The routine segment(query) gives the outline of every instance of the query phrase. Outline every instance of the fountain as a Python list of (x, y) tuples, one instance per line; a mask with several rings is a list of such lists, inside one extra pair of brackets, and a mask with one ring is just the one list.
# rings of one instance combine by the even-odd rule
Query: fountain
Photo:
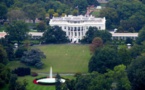
[[(53, 77), (52, 71), (52, 67), (50, 67), (50, 72), (49, 77), (39, 79), (35, 80), (35, 84), (49, 84), (47, 85), (51, 84), (55, 84), (56, 82), (56, 78)], [(62, 83), (66, 82), (64, 81), (66, 80), (61, 78), (60, 81)]]

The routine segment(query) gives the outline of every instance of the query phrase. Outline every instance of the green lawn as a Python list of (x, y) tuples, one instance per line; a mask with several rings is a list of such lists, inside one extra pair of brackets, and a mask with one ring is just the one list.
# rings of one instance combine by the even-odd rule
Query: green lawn
[[(38, 77), (26, 76), (24, 77), (19, 77), (19, 81), (21, 81), (25, 79), (25, 81), (26, 79), (28, 83), (27, 88), (27, 90), (55, 90), (55, 86), (48, 86), (44, 85), (46, 86), (42, 85), (38, 85), (33, 83), (33, 80), (37, 78)], [(39, 77), (40, 77), (40, 76), (39, 75)]]
[[(76, 73), (78, 72), (83, 73), (87, 73), (88, 71), (88, 63), (91, 56), (89, 51), (89, 47), (88, 45), (70, 44), (59, 44), (55, 45), (50, 45), (34, 46), (31, 48), (38, 48), (42, 51), (43, 51), (47, 58), (41, 61), (45, 64), (43, 69), (36, 69), (32, 67), (31, 66), (31, 71), (34, 71), (40, 73), (49, 73), (50, 66), (52, 66), (53, 70), (53, 73), (57, 73), (57, 72), (61, 74), (62, 73)], [(30, 90), (55, 90), (55, 86), (45, 86), (33, 84), (33, 80), (37, 77), (28, 76), (24, 76), (26, 77), (19, 77), (18, 80), (21, 81), (25, 79), (27, 80), (28, 84), (27, 89)], [(15, 69), (16, 67), (20, 67), (20, 66), (24, 67), (28, 67), (18, 61), (11, 61), (8, 65), (11, 69)], [(63, 76), (64, 78), (73, 79), (75, 78), (72, 76)], [(39, 75), (38, 77), (48, 76), (47, 75), (47, 74), (43, 75)], [(2, 89), (5, 90), (7, 89)]]
[(59, 45), (53, 45), (37, 46), (33, 47), (35, 48), (39, 48), (42, 52), (43, 50), (44, 54), (48, 57), (47, 58), (43, 60), (44, 64), (45, 64), (44, 69), (40, 70), (32, 68), (34, 69), (31, 69), (37, 72), (48, 72), (51, 65), (53, 69), (53, 72), (64, 73), (74, 73), (78, 72), (85, 73), (88, 71), (88, 62), (91, 56), (90, 57), (89, 49), (88, 45), (82, 45), (66, 44), (61, 44)]
[[(44, 64), (44, 68), (42, 69), (38, 69), (31, 67), (31, 70), (39, 73), (49, 73), (49, 70), (52, 65), (53, 71), (55, 73), (77, 73), (75, 72), (87, 73), (88, 71), (88, 63), (91, 56), (90, 54), (88, 45), (84, 45), (68, 44), (58, 44), (56, 45), (49, 45), (35, 46), (31, 47), (34, 48), (38, 48), (42, 51), (43, 51), (46, 56), (46, 59), (42, 60), (42, 61)], [(12, 61), (12, 62), (7, 65), (12, 69), (16, 68), (17, 67), (21, 66), (25, 67), (26, 66), (18, 61)]]
[[(55, 86), (51, 86), (50, 84), (50, 86), (44, 85), (38, 85), (33, 83), (33, 80), (40, 77), (44, 77), (45, 76), (40, 76), (34, 77), (30, 76), (26, 76), (24, 77), (19, 77), (18, 81), (21, 81), (26, 80), (28, 82), (27, 89), (28, 90), (55, 90)], [(76, 77), (72, 76), (65, 76), (64, 78), (70, 79), (74, 79)]]

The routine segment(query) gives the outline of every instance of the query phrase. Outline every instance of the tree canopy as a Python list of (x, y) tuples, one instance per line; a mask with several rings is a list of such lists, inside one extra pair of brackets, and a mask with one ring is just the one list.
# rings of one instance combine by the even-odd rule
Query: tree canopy
[(145, 56), (140, 56), (138, 57), (132, 61), (132, 62), (127, 71), (129, 80), (130, 80), (132, 88), (132, 90), (144, 90), (145, 86), (145, 82), (144, 84), (145, 78), (145, 73), (144, 75), (145, 71), (144, 72), (145, 66), (144, 67), (145, 62)]
[(85, 36), (84, 39), (81, 40), (82, 43), (91, 43), (94, 38), (96, 37), (100, 37), (103, 41), (103, 43), (106, 43), (107, 41), (111, 41), (111, 37), (112, 37), (110, 32), (106, 30), (98, 30), (98, 28), (94, 27), (89, 27), (88, 31), (87, 31)]
[(114, 67), (115, 66), (120, 64), (121, 63), (119, 57), (118, 58), (118, 54), (116, 50), (116, 49), (109, 47), (102, 47), (104, 48), (96, 49), (96, 50), (94, 54), (91, 58), (89, 62), (89, 67), (88, 65), (89, 69), (89, 73), (90, 72), (96, 71), (100, 73), (104, 73), (108, 70), (106, 69), (113, 69)]
[(27, 24), (25, 22), (19, 21), (13, 21), (15, 22), (6, 25), (6, 34), (7, 32), (6, 39), (7, 37), (10, 42), (15, 42), (19, 44), (23, 41), (27, 39), (28, 38), (28, 34), (29, 30)]
[(62, 27), (56, 26), (52, 26), (54, 27), (49, 27), (47, 31), (45, 32), (44, 33), (42, 39), (43, 43), (67, 43), (69, 41), (67, 35), (66, 37), (66, 33), (60, 28)]
[(41, 61), (41, 59), (46, 58), (46, 57), (43, 52), (42, 52), (38, 49), (30, 49), (32, 50), (25, 51), (21, 59), (21, 62), (29, 66), (35, 66), (37, 68), (42, 68), (43, 64)]

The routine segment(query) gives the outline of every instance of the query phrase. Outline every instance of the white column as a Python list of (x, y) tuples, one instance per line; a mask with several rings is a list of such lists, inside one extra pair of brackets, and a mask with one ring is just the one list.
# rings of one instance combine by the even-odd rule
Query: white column
[(75, 33), (74, 28), (73, 26), (73, 39), (75, 37)]
[(78, 32), (78, 26), (76, 29), (77, 34), (77, 38), (79, 38), (79, 33), (78, 35), (79, 30)]
[(70, 39), (72, 39), (72, 35), (71, 26), (69, 32), (70, 30)]
[(65, 29), (66, 33), (66, 36), (69, 36), (68, 31), (68, 27), (66, 25), (66, 31)]

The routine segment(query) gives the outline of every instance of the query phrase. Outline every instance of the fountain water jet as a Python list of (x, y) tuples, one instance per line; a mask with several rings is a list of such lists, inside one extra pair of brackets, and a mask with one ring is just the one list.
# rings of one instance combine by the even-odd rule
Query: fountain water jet
[[(50, 67), (50, 72), (49, 77), (36, 80), (37, 83), (40, 84), (55, 84), (56, 82), (56, 78), (53, 78), (52, 69), (52, 67)], [(66, 82), (64, 81), (66, 80), (61, 78), (60, 81), (62, 83)]]

